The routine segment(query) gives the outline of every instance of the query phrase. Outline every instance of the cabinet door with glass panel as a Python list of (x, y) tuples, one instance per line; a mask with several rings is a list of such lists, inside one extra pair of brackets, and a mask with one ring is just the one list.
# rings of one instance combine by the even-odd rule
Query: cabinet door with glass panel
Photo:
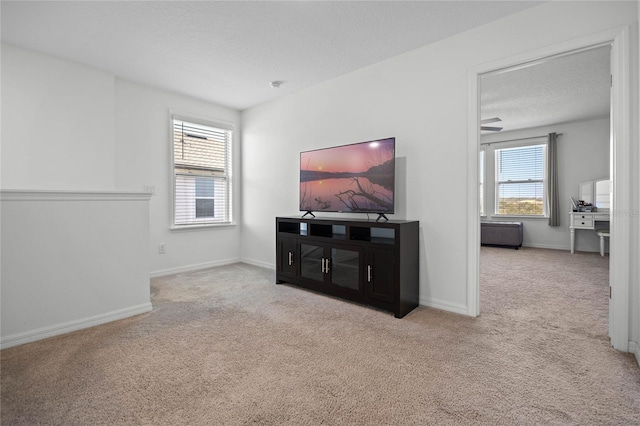
[(317, 243), (300, 243), (300, 277), (319, 283), (326, 287), (330, 287), (337, 291), (362, 294), (362, 281), (361, 277), (363, 253), (361, 247), (317, 244)]

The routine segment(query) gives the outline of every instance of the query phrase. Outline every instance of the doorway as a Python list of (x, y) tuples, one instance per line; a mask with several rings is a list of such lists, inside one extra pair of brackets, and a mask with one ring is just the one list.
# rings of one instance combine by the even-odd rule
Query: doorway
[(630, 260), (627, 248), (629, 243), (629, 217), (616, 213), (629, 211), (630, 170), (628, 165), (630, 154), (629, 125), (629, 79), (628, 70), (625, 66), (628, 62), (628, 28), (623, 28), (587, 37), (481, 66), (469, 71), (470, 101), (469, 105), (468, 212), (468, 250), (469, 254), (468, 275), (468, 314), (472, 316), (480, 315), (479, 285), (480, 219), (478, 165), (480, 136), (480, 113), (480, 79), (482, 75), (499, 72), (517, 67), (526, 67), (536, 62), (582, 50), (610, 44), (611, 48), (611, 73), (612, 77), (611, 104), (610, 145), (611, 149), (610, 166), (612, 182), (610, 269), (609, 280), (611, 287), (611, 298), (609, 306), (609, 337), (614, 348), (624, 351), (628, 351), (628, 306), (626, 302), (629, 290), (629, 274)]

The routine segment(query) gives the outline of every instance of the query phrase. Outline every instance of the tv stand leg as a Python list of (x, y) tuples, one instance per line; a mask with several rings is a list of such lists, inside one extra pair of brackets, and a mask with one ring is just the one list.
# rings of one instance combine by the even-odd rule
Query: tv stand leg
[(303, 218), (308, 215), (311, 215), (314, 219), (315, 217), (315, 215), (311, 212), (313, 211), (308, 211), (301, 217)]
[(384, 213), (379, 213), (377, 218), (376, 221), (377, 222), (378, 222), (382, 219), (385, 219), (383, 220), (387, 221), (389, 220)]

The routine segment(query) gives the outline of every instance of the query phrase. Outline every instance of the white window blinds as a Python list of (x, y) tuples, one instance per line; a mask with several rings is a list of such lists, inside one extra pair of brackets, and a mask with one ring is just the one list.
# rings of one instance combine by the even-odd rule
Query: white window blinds
[(497, 214), (514, 215), (545, 216), (545, 172), (546, 144), (537, 144), (510, 148), (496, 149), (496, 210)]
[(174, 226), (183, 226), (226, 223), (231, 222), (231, 161), (232, 131), (224, 129), (178, 119), (174, 117), (172, 121), (173, 127), (174, 216)]

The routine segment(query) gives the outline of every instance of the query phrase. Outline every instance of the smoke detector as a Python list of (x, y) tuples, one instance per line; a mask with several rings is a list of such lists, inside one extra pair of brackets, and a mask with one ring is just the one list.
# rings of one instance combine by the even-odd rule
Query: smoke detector
[(281, 81), (272, 81), (268, 84), (270, 84), (270, 87), (275, 89), (279, 88), (282, 83)]

